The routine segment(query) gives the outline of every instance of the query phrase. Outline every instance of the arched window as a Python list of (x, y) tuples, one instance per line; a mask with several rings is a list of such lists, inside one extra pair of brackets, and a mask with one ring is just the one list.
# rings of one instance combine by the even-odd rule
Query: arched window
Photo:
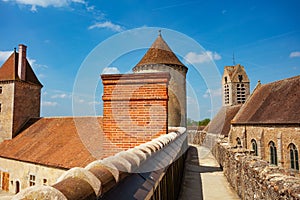
[(289, 146), (290, 156), (290, 168), (292, 169), (299, 170), (298, 152), (298, 151), (295, 145), (291, 143)]
[(252, 150), (254, 151), (254, 155), (257, 156), (258, 155), (257, 144), (255, 140), (253, 138), (251, 141)]
[(269, 144), (270, 154), (270, 164), (277, 165), (277, 152), (276, 147), (273, 141), (272, 140)]

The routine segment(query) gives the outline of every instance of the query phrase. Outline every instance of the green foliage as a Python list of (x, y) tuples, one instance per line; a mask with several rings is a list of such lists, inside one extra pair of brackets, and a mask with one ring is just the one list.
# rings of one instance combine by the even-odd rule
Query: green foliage
[(198, 125), (201, 126), (205, 126), (211, 121), (209, 120), (211, 119), (207, 118), (201, 121), (199, 121)]
[(210, 121), (211, 120), (207, 118), (203, 120), (199, 121), (195, 121), (190, 118), (187, 118), (187, 126), (206, 126)]

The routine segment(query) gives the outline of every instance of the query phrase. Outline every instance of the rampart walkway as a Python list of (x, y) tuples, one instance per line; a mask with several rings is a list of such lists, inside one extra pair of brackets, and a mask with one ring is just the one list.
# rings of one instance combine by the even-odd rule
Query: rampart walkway
[(210, 152), (210, 150), (204, 147), (196, 145), (191, 145), (188, 151), (187, 156), (185, 163), (184, 178), (183, 176), (182, 186), (179, 198), (179, 200), (194, 200), (198, 199), (200, 200), (204, 199), (207, 200), (222, 199), (235, 200), (240, 199), (235, 192), (230, 186), (222, 172), (217, 162), (213, 156)]

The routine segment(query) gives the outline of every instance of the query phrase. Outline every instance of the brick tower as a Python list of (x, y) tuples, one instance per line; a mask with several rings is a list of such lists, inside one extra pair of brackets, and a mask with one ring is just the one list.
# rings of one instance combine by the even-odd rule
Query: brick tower
[(224, 71), (222, 79), (223, 99), (223, 105), (226, 106), (230, 106), (234, 105), (243, 104), (249, 96), (250, 94), (250, 82), (246, 73), (244, 67), (239, 64), (238, 64), (234, 66), (226, 66), (224, 67)]
[(168, 88), (168, 94), (169, 98), (168, 107), (168, 126), (186, 126), (186, 75), (188, 68), (183, 64), (179, 60), (174, 53), (167, 44), (159, 33), (157, 38), (141, 60), (133, 69), (134, 74), (135, 73), (163, 72), (169, 72), (171, 76)]
[(11, 55), (0, 68), (0, 142), (4, 140), (11, 139), (16, 136), (26, 121), (27, 122), (31, 117), (40, 117), (40, 97), (42, 85), (37, 78), (32, 69), (26, 57), (26, 46), (21, 44), (19, 47), (19, 52), (14, 51)]

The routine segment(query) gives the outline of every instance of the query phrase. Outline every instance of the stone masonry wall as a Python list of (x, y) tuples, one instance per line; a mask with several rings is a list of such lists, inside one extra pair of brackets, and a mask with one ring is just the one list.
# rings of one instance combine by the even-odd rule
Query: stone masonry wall
[(213, 153), (216, 158), (220, 164), (223, 168), (224, 173), (227, 179), (231, 185), (236, 191), (239, 196), (243, 199), (249, 200), (252, 199), (300, 199), (300, 179), (295, 177), (288, 171), (276, 166), (270, 166), (267, 162), (262, 160), (256, 156), (251, 156), (249, 151), (241, 148), (235, 149), (230, 148), (227, 143), (218, 143), (213, 149)]
[(283, 167), (286, 169), (290, 169), (290, 157), (289, 146), (291, 143), (295, 145), (299, 152), (300, 146), (300, 126), (275, 125), (271, 126), (270, 125), (266, 126), (260, 125), (233, 125), (230, 132), (229, 137), (229, 141), (231, 146), (236, 146), (236, 138), (238, 137), (241, 139), (242, 147), (249, 149), (252, 149), (251, 145), (251, 141), (254, 140), (257, 142), (258, 150), (258, 155), (264, 160), (268, 162), (270, 161), (270, 157), (269, 142), (273, 141), (277, 149), (277, 153), (278, 165)]
[(19, 81), (15, 81), (14, 99), (14, 103), (13, 130), (13, 137), (12, 135), (13, 138), (28, 119), (35, 117), (40, 117), (40, 95), (41, 87), (37, 85), (27, 83)]
[(13, 110), (13, 99), (14, 87), (14, 83), (9, 81), (2, 81), (1, 80), (0, 85), (2, 88), (2, 92), (0, 95), (1, 112), (0, 113), (0, 142), (3, 140), (7, 139), (11, 139), (12, 128)]
[(167, 116), (168, 110), (168, 82), (170, 77), (169, 73), (150, 73), (144, 74), (106, 75), (102, 75), (102, 79), (104, 87), (103, 100), (103, 129), (106, 139), (121, 149), (128, 149), (149, 141), (163, 134), (167, 134), (168, 122)]

